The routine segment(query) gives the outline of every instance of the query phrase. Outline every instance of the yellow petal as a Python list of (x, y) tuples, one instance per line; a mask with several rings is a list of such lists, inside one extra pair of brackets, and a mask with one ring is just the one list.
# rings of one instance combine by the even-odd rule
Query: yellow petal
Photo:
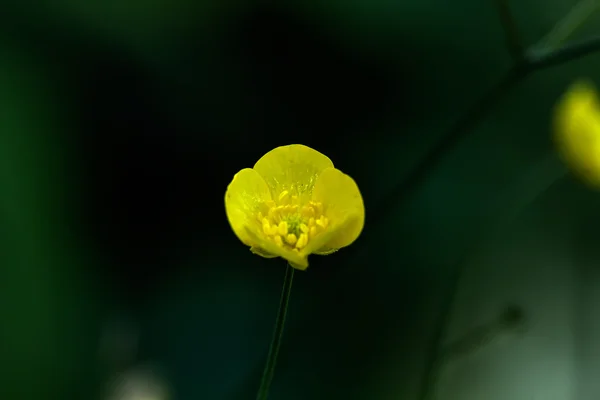
[(264, 179), (272, 190), (274, 195), (278, 195), (285, 190), (289, 191), (292, 195), (310, 195), (319, 174), (327, 168), (332, 168), (333, 164), (331, 160), (323, 154), (309, 147), (298, 144), (284, 146), (278, 147), (270, 151), (257, 161), (254, 168)]
[(558, 151), (568, 168), (574, 173), (592, 185), (600, 187), (600, 107), (595, 89), (590, 83), (584, 81), (574, 84), (557, 104), (554, 115), (554, 137)]
[(248, 246), (252, 246), (255, 243), (247, 233), (246, 227), (260, 226), (257, 217), (261, 205), (266, 201), (271, 200), (271, 196), (269, 188), (258, 172), (250, 168), (246, 168), (237, 173), (228, 187), (225, 196), (225, 205), (228, 220), (234, 232), (241, 241)]
[(250, 251), (254, 254), (260, 256), (264, 258), (276, 258), (280, 256), (266, 252), (263, 248), (253, 246), (253, 247), (250, 248)]
[(321, 173), (316, 182), (313, 193), (313, 200), (320, 202), (326, 207), (325, 212), (326, 216), (333, 222), (332, 226), (327, 229), (332, 232), (325, 245), (312, 250), (322, 253), (330, 253), (332, 249), (337, 249), (348, 246), (356, 240), (364, 227), (365, 212), (363, 200), (358, 187), (354, 180), (349, 176), (334, 168), (328, 168)]

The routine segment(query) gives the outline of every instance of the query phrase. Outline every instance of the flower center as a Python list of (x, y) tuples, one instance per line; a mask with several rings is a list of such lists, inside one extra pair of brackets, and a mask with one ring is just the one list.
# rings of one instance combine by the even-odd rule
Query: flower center
[(278, 197), (278, 202), (272, 201), (265, 202), (266, 214), (260, 212), (258, 215), (259, 222), (262, 224), (263, 232), (267, 238), (281, 247), (286, 247), (297, 251), (305, 247), (311, 239), (318, 235), (327, 228), (329, 221), (323, 214), (323, 205), (319, 202), (310, 201), (301, 205), (298, 196), (290, 196), (289, 192), (284, 190)]

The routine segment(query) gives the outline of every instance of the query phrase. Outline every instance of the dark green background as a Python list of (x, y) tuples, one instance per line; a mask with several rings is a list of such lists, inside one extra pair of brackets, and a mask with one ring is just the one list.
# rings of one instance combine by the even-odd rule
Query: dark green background
[[(367, 217), (364, 233), (352, 247), (329, 257), (313, 257), (308, 271), (296, 274), (285, 337), (271, 399), (415, 399), (422, 381), (440, 315), (448, 304), (465, 251), (489, 236), (488, 254), (513, 242), (512, 256), (496, 264), (480, 261), (499, 276), (505, 267), (519, 265), (526, 279), (538, 279), (539, 259), (522, 259), (533, 244), (518, 239), (523, 231), (543, 244), (548, 236), (568, 248), (567, 255), (594, 259), (598, 196), (569, 177), (562, 179), (562, 167), (553, 159), (549, 133), (552, 106), (570, 82), (581, 76), (599, 79), (600, 54), (531, 75), (507, 94), (418, 184), (394, 197), (394, 190), (430, 150), (512, 66), (493, 1), (359, 1), (245, 2), (52, 0), (28, 3), (5, 1), (0, 16), (0, 358), (0, 399), (92, 399), (107, 375), (97, 355), (102, 328), (114, 315), (127, 314), (141, 329), (139, 361), (151, 360), (162, 367), (178, 399), (253, 399), (272, 332), (285, 262), (254, 257), (232, 234), (224, 214), (223, 193), (233, 175), (279, 144), (301, 143), (316, 148), (357, 181), (364, 195)], [(569, 0), (534, 0), (513, 4), (526, 46), (536, 43), (575, 3)], [(376, 224), (369, 223), (385, 200), (394, 204)], [(496, 304), (526, 301), (498, 290)], [(499, 219), (510, 222), (495, 235)], [(468, 303), (480, 304), (476, 289)], [(578, 36), (594, 34), (585, 27)], [(509, 279), (518, 286), (518, 273)]]

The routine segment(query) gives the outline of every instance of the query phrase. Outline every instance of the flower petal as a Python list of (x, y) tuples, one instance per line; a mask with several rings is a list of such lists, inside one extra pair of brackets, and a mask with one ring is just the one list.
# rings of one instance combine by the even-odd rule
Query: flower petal
[(264, 258), (275, 258), (279, 257), (278, 255), (269, 253), (260, 247), (252, 246), (250, 249), (250, 251), (254, 254)]
[(258, 172), (249, 168), (245, 168), (237, 173), (228, 187), (225, 196), (225, 204), (227, 217), (232, 228), (237, 237), (245, 244), (249, 246), (253, 245), (254, 241), (247, 233), (246, 227), (251, 226), (259, 226), (259, 222), (257, 218), (260, 207), (264, 202), (270, 200), (271, 196), (269, 188)]
[(318, 178), (313, 191), (313, 200), (320, 202), (325, 206), (325, 215), (332, 221), (332, 225), (331, 229), (332, 235), (324, 246), (313, 250), (319, 253), (328, 253), (332, 250), (348, 246), (356, 240), (364, 227), (365, 212), (363, 200), (361, 194), (357, 185), (353, 179), (339, 170), (334, 168), (328, 168), (321, 173)]
[(557, 105), (554, 116), (554, 138), (559, 152), (568, 168), (591, 185), (600, 186), (600, 106), (596, 92), (592, 85), (586, 82), (580, 82), (573, 85)]
[(323, 154), (309, 147), (298, 144), (294, 144), (275, 148), (267, 153), (257, 161), (254, 168), (264, 179), (271, 189), (274, 195), (277, 195), (285, 189), (298, 195), (311, 194), (314, 185), (319, 174), (327, 168), (332, 168), (333, 164), (331, 160)]

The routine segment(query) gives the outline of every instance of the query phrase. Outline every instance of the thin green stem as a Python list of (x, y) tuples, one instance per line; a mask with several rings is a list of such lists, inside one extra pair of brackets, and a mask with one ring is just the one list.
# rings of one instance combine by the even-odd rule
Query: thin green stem
[(278, 355), (282, 339), (289, 301), (292, 287), (294, 273), (294, 269), (288, 262), (286, 269), (279, 307), (276, 319), (274, 331), (270, 346), (267, 360), (256, 399), (259, 400), (267, 400), (271, 384), (274, 374)]

